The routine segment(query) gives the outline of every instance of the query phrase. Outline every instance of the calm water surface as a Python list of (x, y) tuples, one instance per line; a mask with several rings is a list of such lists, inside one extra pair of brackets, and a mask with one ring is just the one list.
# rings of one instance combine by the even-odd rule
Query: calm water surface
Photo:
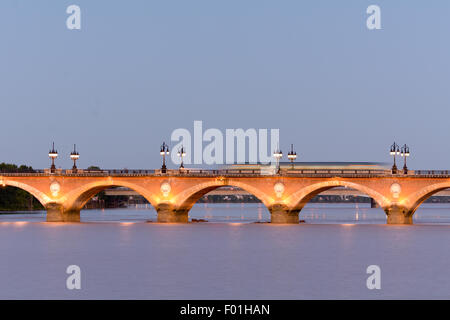
[[(301, 218), (307, 222), (299, 225), (281, 226), (253, 222), (269, 221), (270, 215), (263, 206), (256, 204), (221, 204), (211, 205), (197, 204), (191, 212), (191, 218), (207, 219), (208, 223), (174, 224), (156, 224), (156, 211), (144, 207), (107, 210), (87, 210), (82, 212), (82, 223), (65, 224), (45, 222), (45, 213), (30, 214), (20, 213), (0, 215), (0, 299), (32, 298), (145, 299), (271, 299), (362, 298), (366, 299), (383, 298), (431, 298), (450, 299), (450, 251), (448, 245), (450, 238), (450, 205), (425, 205), (415, 214), (415, 226), (386, 226), (382, 209), (371, 209), (364, 205), (311, 204), (302, 210)], [(80, 266), (82, 274), (82, 290), (66, 290), (66, 267), (73, 264)], [(366, 267), (373, 264), (380, 265), (382, 274), (381, 290), (367, 290), (366, 285)]]

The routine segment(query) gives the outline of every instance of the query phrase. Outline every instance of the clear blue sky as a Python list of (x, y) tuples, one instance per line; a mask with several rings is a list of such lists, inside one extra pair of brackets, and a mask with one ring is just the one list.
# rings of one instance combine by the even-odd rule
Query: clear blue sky
[[(152, 168), (160, 165), (159, 146), (177, 128), (192, 128), (194, 120), (203, 120), (205, 128), (279, 128), (283, 151), (293, 142), (302, 161), (389, 161), (388, 149), (393, 141), (409, 144), (412, 154), (410, 162), (412, 168), (450, 168), (450, 145), (449, 141), (450, 97), (450, 1), (376, 1), (220, 0), (103, 1), (1, 0), (0, 5), (0, 162), (26, 163), (40, 169), (49, 165), (47, 153), (53, 139), (61, 155), (57, 166), (70, 167), (69, 152), (76, 142), (81, 153), (80, 166), (98, 165), (104, 168)], [(82, 31), (71, 31), (66, 28), (66, 7), (72, 4), (80, 5), (82, 12)], [(366, 27), (366, 7), (377, 3), (381, 8), (382, 30), (369, 31)]]

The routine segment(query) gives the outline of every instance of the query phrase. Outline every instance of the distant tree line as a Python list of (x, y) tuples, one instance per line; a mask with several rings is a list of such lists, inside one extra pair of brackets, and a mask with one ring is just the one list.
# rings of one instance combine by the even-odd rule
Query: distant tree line
[(32, 173), (36, 171), (31, 167), (24, 165), (18, 166), (14, 164), (0, 163), (0, 172), (3, 173)]
[[(31, 194), (26, 191), (13, 187), (8, 186), (6, 187), (0, 187), (0, 211), (14, 211), (37, 210), (43, 210), (43, 207), (38, 200), (34, 198)], [(30, 173), (34, 172), (34, 168), (24, 165), (18, 166), (14, 164), (0, 163), (0, 173)]]

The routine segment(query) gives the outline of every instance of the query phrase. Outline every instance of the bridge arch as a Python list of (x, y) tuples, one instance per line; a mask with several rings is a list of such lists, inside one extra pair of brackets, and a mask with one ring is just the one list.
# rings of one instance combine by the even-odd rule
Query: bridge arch
[(446, 189), (450, 188), (450, 181), (446, 181), (446, 182), (434, 184), (425, 187), (413, 194), (409, 196), (406, 201), (407, 206), (409, 210), (408, 214), (412, 216), (422, 203), (435, 194)]
[(46, 194), (31, 186), (27, 184), (20, 182), (12, 180), (2, 180), (0, 183), (0, 187), (3, 186), (8, 186), (17, 188), (25, 191), (29, 193), (36, 199), (40, 202), (41, 205), (45, 207), (51, 200)]
[(189, 212), (189, 211), (201, 197), (210, 192), (218, 188), (226, 186), (238, 187), (244, 190), (253, 195), (257, 198), (269, 209), (273, 201), (273, 199), (265, 193), (259, 189), (246, 183), (242, 183), (241, 181), (237, 181), (230, 179), (224, 180), (219, 180), (201, 183), (194, 186), (182, 192), (175, 197), (174, 201), (177, 205), (177, 210), (185, 212)]
[(366, 186), (356, 183), (343, 180), (329, 180), (322, 182), (316, 183), (303, 188), (300, 190), (292, 194), (287, 200), (291, 207), (291, 210), (295, 212), (299, 212), (310, 200), (322, 192), (335, 187), (346, 187), (354, 189), (364, 193), (374, 199), (374, 200), (380, 207), (384, 209), (390, 206), (391, 203), (390, 200), (378, 192)]
[(138, 193), (142, 196), (156, 209), (156, 203), (152, 195), (144, 188), (138, 185), (124, 181), (103, 180), (95, 182), (89, 183), (82, 186), (73, 190), (66, 195), (63, 200), (66, 209), (78, 211), (82, 209), (90, 199), (100, 192), (112, 187), (125, 187), (133, 190)]

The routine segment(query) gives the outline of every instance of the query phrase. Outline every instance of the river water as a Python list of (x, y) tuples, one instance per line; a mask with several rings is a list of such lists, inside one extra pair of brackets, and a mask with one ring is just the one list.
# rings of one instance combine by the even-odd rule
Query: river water
[[(0, 215), (0, 299), (46, 299), (51, 298), (74, 299), (344, 299), (352, 298), (363, 299), (393, 298), (412, 299), (429, 298), (450, 299), (450, 251), (447, 246), (450, 240), (450, 204), (424, 204), (414, 216), (415, 224), (410, 226), (386, 226), (382, 209), (372, 209), (363, 204), (310, 204), (302, 210), (300, 218), (306, 221), (298, 225), (274, 225), (253, 222), (267, 222), (270, 218), (268, 211), (260, 204), (197, 204), (191, 211), (190, 218), (207, 219), (207, 223), (173, 224), (157, 224), (155, 211), (144, 207), (121, 209), (82, 211), (81, 223), (45, 223), (45, 213), (17, 213)], [(66, 285), (66, 267), (77, 264), (81, 270), (81, 290), (67, 290)], [(368, 265), (378, 265), (381, 270), (381, 290), (368, 290), (366, 284)]]

